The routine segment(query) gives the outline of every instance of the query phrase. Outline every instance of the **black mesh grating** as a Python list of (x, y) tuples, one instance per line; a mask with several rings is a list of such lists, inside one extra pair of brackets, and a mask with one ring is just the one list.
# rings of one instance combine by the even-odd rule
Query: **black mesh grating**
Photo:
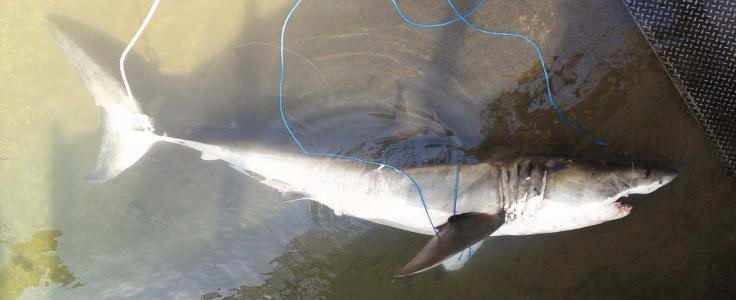
[(644, 34), (656, 52), (694, 116), (699, 122), (720, 157), (725, 163), (732, 177), (736, 180), (736, 0), (623, 0)]

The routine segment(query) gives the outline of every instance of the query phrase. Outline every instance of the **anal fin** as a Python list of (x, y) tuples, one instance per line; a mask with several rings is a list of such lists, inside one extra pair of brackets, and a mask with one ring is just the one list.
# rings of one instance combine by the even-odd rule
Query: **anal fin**
[(505, 218), (505, 212), (500, 212), (496, 214), (474, 213), (466, 213), (457, 215), (450, 217), (446, 223), (438, 227), (438, 234), (433, 237), (416, 255), (413, 259), (397, 272), (394, 276), (401, 277), (421, 272), (429, 269), (438, 265), (450, 257), (483, 240), (503, 225)]

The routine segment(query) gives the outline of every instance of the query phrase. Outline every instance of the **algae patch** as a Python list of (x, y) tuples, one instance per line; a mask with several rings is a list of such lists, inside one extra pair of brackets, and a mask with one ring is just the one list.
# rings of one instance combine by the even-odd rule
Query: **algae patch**
[(7, 248), (7, 258), (0, 268), (0, 299), (17, 299), (26, 288), (39, 286), (43, 284), (47, 286), (54, 284), (60, 284), (65, 287), (75, 283), (72, 287), (76, 287), (81, 285), (75, 276), (55, 253), (58, 243), (56, 239), (63, 233), (59, 230), (43, 230), (35, 233), (30, 241), (12, 244), (0, 241), (0, 243), (5, 243)]

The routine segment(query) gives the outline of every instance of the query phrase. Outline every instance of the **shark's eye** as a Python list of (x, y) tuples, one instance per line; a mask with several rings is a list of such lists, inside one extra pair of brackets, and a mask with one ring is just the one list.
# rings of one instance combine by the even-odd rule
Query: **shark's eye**
[(644, 174), (645, 177), (649, 177), (651, 173), (651, 169), (650, 168), (646, 168)]

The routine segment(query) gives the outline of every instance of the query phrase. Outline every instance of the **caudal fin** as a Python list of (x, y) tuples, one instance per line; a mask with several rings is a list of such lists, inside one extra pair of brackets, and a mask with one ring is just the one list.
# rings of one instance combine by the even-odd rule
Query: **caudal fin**
[(151, 119), (143, 113), (137, 101), (128, 96), (119, 80), (113, 76), (96, 62), (71, 39), (56, 28), (50, 28), (58, 45), (66, 54), (75, 67), (93, 99), (96, 104), (104, 109), (104, 127), (101, 147), (95, 168), (88, 174), (87, 179), (102, 182), (111, 179), (132, 165), (143, 156), (160, 137), (155, 134)]

